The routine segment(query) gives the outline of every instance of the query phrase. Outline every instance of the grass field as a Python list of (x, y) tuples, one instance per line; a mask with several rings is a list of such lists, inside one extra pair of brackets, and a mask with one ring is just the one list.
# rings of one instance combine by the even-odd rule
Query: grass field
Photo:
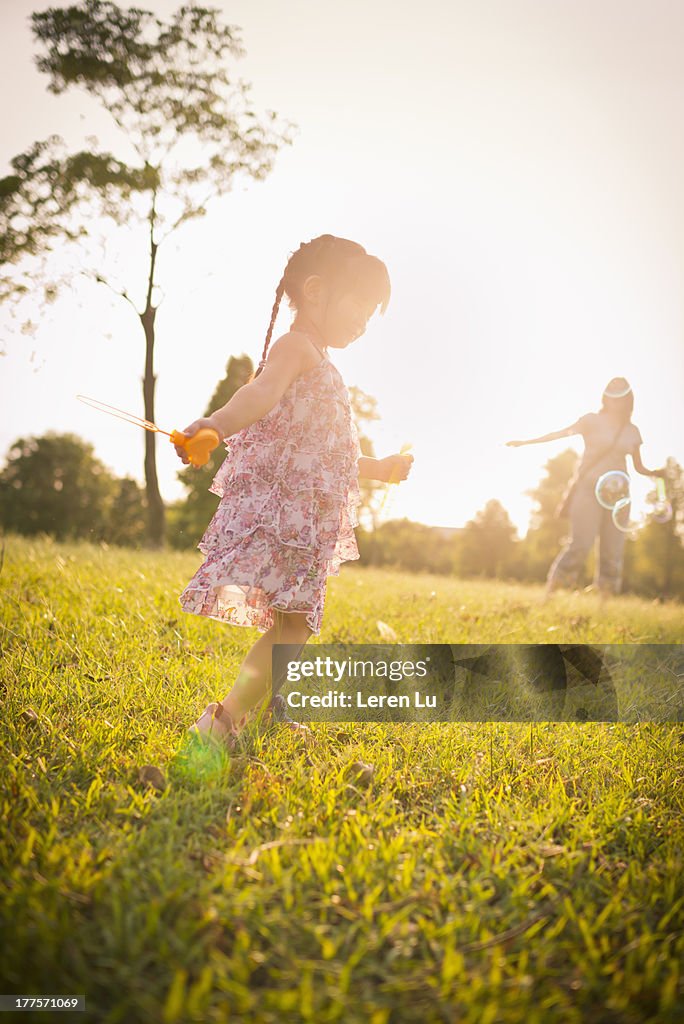
[[(1, 993), (86, 994), (87, 1012), (76, 1020), (139, 1022), (234, 1021), (397, 1022), (676, 1022), (684, 1016), (684, 901), (681, 725), (569, 724), (314, 725), (316, 743), (306, 752), (289, 732), (248, 733), (236, 758), (188, 744), (183, 731), (208, 701), (224, 694), (256, 633), (181, 613), (177, 596), (199, 563), (199, 553), (145, 553), (8, 536), (0, 576), (4, 716), (0, 745), (2, 828), (0, 855)], [(652, 604), (625, 596), (600, 605), (592, 595), (563, 595), (542, 606), (540, 588), (348, 567), (331, 583), (321, 642), (377, 642), (377, 620), (390, 624), (400, 642), (677, 642), (684, 636), (683, 606)], [(370, 785), (356, 784), (349, 767), (358, 760), (375, 766)]]

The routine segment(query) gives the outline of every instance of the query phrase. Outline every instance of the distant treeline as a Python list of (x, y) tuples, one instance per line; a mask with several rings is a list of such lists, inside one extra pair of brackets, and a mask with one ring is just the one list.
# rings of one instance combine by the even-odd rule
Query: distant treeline
[[(372, 532), (359, 529), (357, 535), (362, 564), (392, 567), (411, 572), (427, 572), (464, 577), (480, 577), (541, 583), (545, 580), (550, 564), (560, 548), (563, 537), (554, 545), (547, 529), (530, 530), (524, 538), (519, 540), (511, 523), (511, 533), (506, 533), (501, 522), (506, 513), (498, 501), (490, 501), (482, 512), (461, 529), (448, 531), (404, 520), (387, 522)], [(684, 599), (684, 546), (681, 538), (665, 525), (650, 523), (626, 544), (623, 592), (659, 599)], [(593, 575), (593, 555), (589, 555), (580, 586), (589, 585)]]
[[(406, 571), (541, 582), (568, 529), (567, 521), (556, 519), (555, 510), (575, 464), (576, 454), (568, 450), (550, 461), (538, 486), (528, 493), (534, 500), (531, 528), (522, 540), (501, 503), (494, 498), (461, 529), (445, 530), (401, 519), (378, 524), (376, 511), (383, 492), (370, 491), (364, 495), (363, 526), (356, 530), (362, 565), (395, 567)], [(62, 540), (81, 539), (142, 548), (146, 535), (146, 504), (144, 491), (133, 478), (116, 478), (96, 457), (92, 446), (75, 435), (50, 432), (41, 437), (20, 438), (12, 445), (0, 475), (0, 523), (5, 530), (27, 535), (46, 533)], [(667, 492), (675, 513), (668, 524), (649, 523), (626, 546), (624, 590), (656, 598), (684, 598), (684, 472), (674, 459), (667, 460)], [(219, 501), (207, 488), (220, 463), (216, 460), (201, 470), (185, 469), (178, 472), (188, 491), (187, 498), (168, 506), (167, 542), (176, 549), (194, 549)], [(592, 565), (589, 559), (585, 583), (591, 578)]]

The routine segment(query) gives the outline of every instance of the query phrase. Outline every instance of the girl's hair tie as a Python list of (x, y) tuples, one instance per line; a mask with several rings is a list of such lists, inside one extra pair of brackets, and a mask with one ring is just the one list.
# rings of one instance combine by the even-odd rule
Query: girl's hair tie
[(603, 396), (611, 398), (620, 398), (624, 397), (630, 393), (632, 389), (628, 381), (623, 377), (618, 377), (611, 379), (611, 380), (603, 391)]

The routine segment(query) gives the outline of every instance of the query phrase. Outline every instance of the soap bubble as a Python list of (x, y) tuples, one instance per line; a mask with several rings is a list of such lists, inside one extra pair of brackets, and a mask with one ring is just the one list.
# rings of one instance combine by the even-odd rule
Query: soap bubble
[(595, 488), (595, 495), (600, 505), (609, 510), (613, 510), (619, 501), (629, 500), (630, 488), (630, 481), (628, 476), (624, 471), (614, 470), (605, 473), (598, 478)]
[(633, 516), (632, 503), (630, 497), (624, 497), (617, 501), (612, 511), (612, 516), (613, 522), (617, 529), (626, 534), (633, 535), (644, 526), (644, 520)]

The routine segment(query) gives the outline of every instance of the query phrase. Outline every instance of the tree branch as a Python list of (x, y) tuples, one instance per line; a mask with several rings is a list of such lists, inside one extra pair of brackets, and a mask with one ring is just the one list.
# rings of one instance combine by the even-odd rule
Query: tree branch
[(220, 194), (218, 189), (214, 187), (198, 205), (196, 204), (194, 210), (185, 210), (165, 233), (160, 238), (158, 245), (160, 245), (179, 227), (188, 219), (193, 216), (196, 211), (205, 207), (209, 202)]
[(154, 239), (154, 231), (156, 220), (156, 206), (157, 192), (155, 188), (152, 194), (152, 204), (150, 212), (150, 267), (148, 281), (148, 286), (146, 300), (146, 310), (151, 309), (151, 301), (154, 284), (154, 275), (158, 245)]
[(135, 304), (125, 290), (119, 290), (112, 285), (100, 274), (96, 272), (90, 272), (82, 270), (78, 272), (80, 275), (95, 281), (95, 282), (103, 284), (118, 296), (126, 300), (132, 307), (138, 317), (140, 315)]

